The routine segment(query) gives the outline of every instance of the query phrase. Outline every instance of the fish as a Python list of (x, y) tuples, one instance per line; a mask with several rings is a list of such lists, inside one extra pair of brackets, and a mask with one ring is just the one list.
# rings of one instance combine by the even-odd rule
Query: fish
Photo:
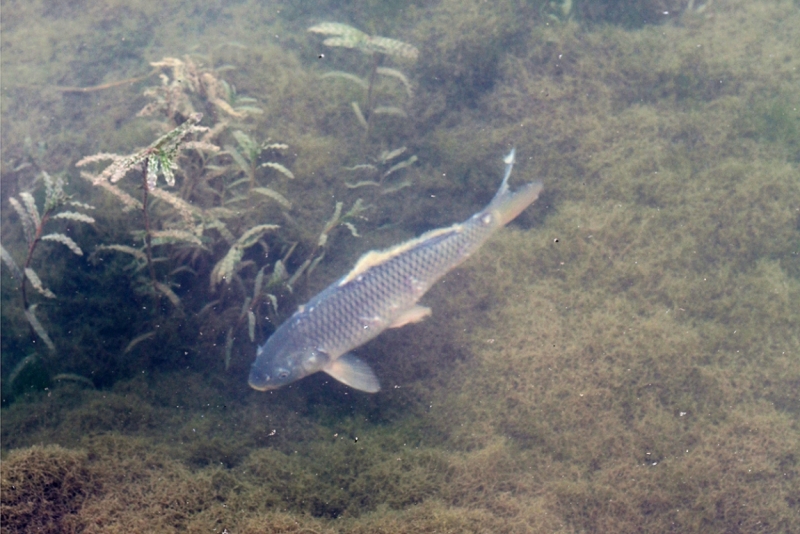
[(380, 391), (380, 382), (368, 364), (350, 352), (373, 339), (385, 330), (421, 321), (431, 314), (431, 309), (417, 302), (442, 277), (464, 261), (484, 244), (491, 235), (515, 218), (537, 199), (542, 189), (542, 182), (531, 182), (511, 193), (508, 184), (516, 155), (513, 148), (504, 159), (505, 171), (501, 185), (489, 204), (466, 221), (444, 228), (435, 229), (385, 250), (366, 252), (357, 262), (351, 271), (315, 296), (278, 327), (265, 343), (257, 348), (256, 357), (249, 374), (249, 386), (260, 391), (274, 390), (318, 372), (323, 372), (340, 382), (360, 391), (374, 393)]

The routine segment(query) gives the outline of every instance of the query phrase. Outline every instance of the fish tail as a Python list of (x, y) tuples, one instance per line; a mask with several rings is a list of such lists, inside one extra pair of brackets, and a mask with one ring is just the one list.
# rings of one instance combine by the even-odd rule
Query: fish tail
[(514, 162), (515, 152), (513, 148), (504, 160), (506, 164), (504, 177), (500, 187), (490, 204), (485, 208), (484, 212), (493, 212), (497, 218), (498, 226), (504, 226), (515, 218), (532, 203), (537, 199), (543, 187), (541, 182), (534, 182), (525, 185), (515, 192), (509, 191), (508, 182)]

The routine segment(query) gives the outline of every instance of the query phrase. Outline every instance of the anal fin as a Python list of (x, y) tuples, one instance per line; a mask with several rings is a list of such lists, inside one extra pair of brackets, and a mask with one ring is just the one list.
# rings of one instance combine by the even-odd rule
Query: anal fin
[(352, 354), (348, 353), (331, 362), (322, 370), (329, 375), (338, 381), (355, 389), (370, 393), (374, 393), (380, 390), (380, 383), (371, 368), (363, 361)]
[(413, 323), (419, 322), (423, 320), (432, 313), (431, 309), (424, 306), (416, 305), (406, 310), (389, 325), (389, 328), (397, 328)]

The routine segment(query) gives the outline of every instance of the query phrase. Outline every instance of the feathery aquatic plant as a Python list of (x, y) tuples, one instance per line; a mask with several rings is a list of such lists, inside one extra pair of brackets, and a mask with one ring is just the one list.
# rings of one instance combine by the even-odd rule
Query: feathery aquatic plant
[(334, 71), (324, 74), (322, 78), (341, 78), (355, 83), (364, 89), (366, 94), (363, 108), (357, 101), (351, 102), (351, 107), (358, 121), (365, 129), (365, 138), (368, 139), (372, 130), (375, 115), (386, 115), (403, 117), (407, 116), (404, 110), (397, 106), (377, 106), (374, 101), (374, 92), (377, 76), (380, 75), (396, 79), (402, 84), (409, 98), (414, 95), (411, 84), (407, 77), (399, 70), (380, 66), (381, 54), (414, 61), (419, 57), (419, 50), (412, 45), (398, 40), (379, 36), (372, 36), (346, 24), (330, 22), (324, 22), (308, 28), (309, 32), (330, 36), (322, 42), (327, 46), (355, 49), (372, 56), (372, 63), (368, 79), (364, 80), (357, 76), (348, 72)]
[(42, 296), (52, 299), (57, 296), (45, 286), (32, 266), (35, 251), (42, 241), (60, 242), (77, 255), (83, 255), (83, 251), (74, 240), (63, 233), (57, 232), (44, 234), (45, 227), (51, 220), (62, 219), (91, 224), (95, 222), (94, 218), (78, 211), (59, 211), (67, 205), (85, 210), (95, 209), (93, 206), (72, 200), (64, 191), (65, 180), (61, 177), (52, 178), (47, 172), (42, 172), (42, 179), (45, 185), (45, 196), (43, 210), (39, 211), (34, 196), (29, 192), (19, 193), (19, 199), (12, 197), (8, 200), (17, 214), (21, 223), (27, 246), (26, 258), (21, 269), (9, 252), (0, 245), (0, 256), (15, 278), (19, 280), (24, 312), (31, 328), (51, 351), (55, 351), (55, 345), (35, 315), (37, 304), (29, 304), (27, 289), (27, 282)]
[[(149, 146), (128, 156), (120, 156), (115, 154), (101, 153), (81, 159), (75, 166), (81, 167), (95, 162), (111, 160), (113, 162), (101, 173), (94, 177), (88, 176), (95, 185), (106, 185), (105, 189), (117, 195), (129, 207), (134, 199), (113, 186), (131, 171), (142, 172), (142, 202), (135, 201), (136, 205), (141, 206), (144, 222), (144, 256), (154, 295), (163, 294), (174, 305), (178, 307), (180, 300), (167, 284), (159, 282), (155, 272), (152, 249), (155, 244), (154, 239), (195, 243), (199, 241), (191, 232), (174, 231), (166, 233), (159, 233), (152, 228), (148, 208), (148, 202), (151, 195), (172, 205), (192, 229), (197, 210), (178, 197), (156, 187), (158, 176), (162, 175), (169, 186), (175, 186), (175, 176), (174, 171), (177, 167), (177, 160), (183, 150), (190, 148), (213, 151), (220, 149), (209, 142), (191, 141), (190, 135), (209, 130), (198, 125), (203, 116), (199, 113), (194, 113), (182, 124), (160, 137)], [(118, 246), (110, 250), (128, 251)]]

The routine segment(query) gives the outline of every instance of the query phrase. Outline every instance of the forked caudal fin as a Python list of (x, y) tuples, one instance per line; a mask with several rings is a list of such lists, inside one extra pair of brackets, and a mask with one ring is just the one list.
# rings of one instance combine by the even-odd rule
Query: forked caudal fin
[(515, 192), (509, 191), (508, 181), (510, 177), (515, 159), (515, 149), (512, 149), (508, 155), (504, 159), (506, 166), (503, 180), (500, 187), (491, 202), (484, 210), (484, 212), (494, 212), (498, 219), (499, 225), (503, 226), (515, 218), (526, 208), (537, 199), (543, 187), (541, 182), (535, 182), (524, 185)]

